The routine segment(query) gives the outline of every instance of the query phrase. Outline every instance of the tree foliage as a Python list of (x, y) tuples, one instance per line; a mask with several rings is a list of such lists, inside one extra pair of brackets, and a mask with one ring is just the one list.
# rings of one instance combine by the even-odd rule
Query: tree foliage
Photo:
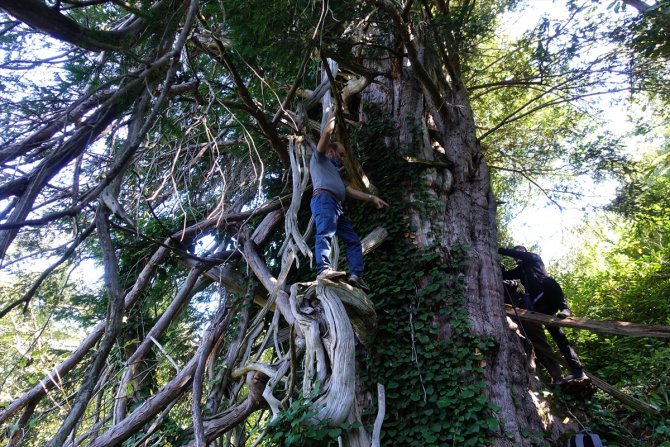
[[(521, 344), (504, 323), (496, 253), (495, 204), (487, 167), (515, 175), (492, 180), (499, 197), (516, 198), (520, 180), (567, 182), (576, 175), (602, 173), (622, 176), (630, 171), (617, 141), (596, 129), (581, 99), (617, 90), (645, 88), (662, 75), (653, 64), (664, 56), (662, 44), (645, 53), (644, 65), (616, 59), (620, 46), (586, 58), (604, 35), (634, 50), (646, 40), (606, 33), (590, 2), (570, 3), (572, 14), (564, 23), (545, 20), (518, 40), (501, 40), (498, 30), (504, 14), (518, 1), (326, 2), (190, 1), (56, 2), (2, 0), (0, 95), (0, 202), (1, 318), (4, 348), (19, 340), (1, 365), (3, 388), (0, 415), (8, 445), (243, 445), (278, 442), (299, 445), (340, 437), (349, 445), (370, 445), (375, 416), (384, 407), (377, 383), (386, 385), (386, 430), (372, 435), (410, 445), (531, 445), (557, 439), (569, 427), (547, 419), (527, 391), (540, 387), (531, 377)], [(322, 282), (303, 287), (310, 279), (309, 222), (304, 163), (319, 133), (319, 123), (333, 110), (338, 118), (337, 137), (348, 150), (347, 174), (353, 184), (391, 198), (392, 209), (374, 219), (355, 205), (349, 211), (362, 233), (382, 224), (389, 236), (387, 242), (368, 256), (370, 294)], [(646, 19), (663, 36), (663, 17), (647, 10), (633, 32), (641, 37)], [(87, 334), (77, 347), (50, 346), (80, 331)]]
[[(652, 148), (660, 143), (660, 149), (646, 151), (637, 163), (637, 168), (628, 175), (609, 209), (579, 229), (581, 242), (572, 255), (560, 267), (562, 283), (577, 312), (581, 315), (600, 320), (633, 321), (637, 323), (665, 325), (670, 324), (670, 310), (667, 305), (668, 287), (668, 208), (664, 193), (668, 179), (667, 160), (667, 132), (661, 127), (638, 125), (635, 132), (644, 137), (640, 146), (647, 145)], [(668, 383), (661, 371), (669, 368), (667, 342), (649, 339), (631, 339), (590, 334), (577, 333), (581, 352), (587, 353), (589, 364), (612, 383), (635, 396), (642, 397), (665, 412), (667, 404)], [(626, 430), (638, 432), (648, 445), (663, 445), (667, 440), (667, 424), (644, 418), (635, 423), (625, 421), (616, 429), (617, 435), (623, 437)], [(616, 411), (616, 406), (610, 403), (604, 407), (610, 419)], [(640, 121), (664, 121), (663, 115), (656, 115), (656, 119)]]

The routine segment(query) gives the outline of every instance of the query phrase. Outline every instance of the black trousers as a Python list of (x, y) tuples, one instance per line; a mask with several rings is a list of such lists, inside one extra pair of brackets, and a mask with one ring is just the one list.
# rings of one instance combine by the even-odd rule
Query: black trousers
[(576, 353), (569, 343), (564, 331), (560, 327), (549, 325), (545, 325), (545, 327), (556, 343), (561, 353), (565, 359), (571, 373), (582, 372), (582, 365)]
[(546, 369), (550, 376), (555, 382), (562, 378), (562, 373), (560, 365), (551, 355), (553, 350), (546, 337), (543, 326), (541, 324), (532, 322), (522, 322), (522, 324), (526, 334), (532, 345), (538, 362)]
[[(544, 330), (545, 326), (564, 358), (571, 374), (582, 370), (582, 365), (576, 353), (570, 344), (564, 332), (560, 327), (549, 325), (543, 326), (539, 323), (529, 322), (520, 322), (523, 326), (527, 335), (534, 347), (537, 359), (547, 370), (554, 381), (563, 377), (559, 363), (552, 356), (553, 350), (547, 340)], [(519, 291), (517, 282), (512, 281), (504, 281), (505, 293), (505, 302), (541, 313), (549, 315), (553, 315), (559, 310), (568, 308), (563, 292), (559, 284), (552, 277), (546, 277), (542, 283), (542, 296), (535, 300), (530, 296), (531, 301), (535, 301), (529, 307), (525, 304), (523, 294)]]
[(538, 362), (546, 369), (554, 381), (559, 380), (562, 376), (560, 365), (551, 355), (553, 350), (546, 337), (544, 330), (546, 328), (562, 354), (571, 373), (575, 373), (582, 370), (582, 365), (576, 353), (570, 344), (562, 328), (556, 326), (548, 325), (544, 326), (538, 323), (530, 322), (527, 321), (522, 323), (526, 333), (534, 348)]

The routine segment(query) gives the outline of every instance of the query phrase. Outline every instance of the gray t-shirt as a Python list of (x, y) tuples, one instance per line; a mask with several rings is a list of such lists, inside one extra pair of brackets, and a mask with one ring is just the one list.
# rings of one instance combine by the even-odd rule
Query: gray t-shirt
[(334, 194), (341, 202), (345, 200), (346, 186), (339, 174), (338, 169), (325, 154), (314, 151), (310, 160), (310, 173), (314, 190), (319, 189), (324, 189)]

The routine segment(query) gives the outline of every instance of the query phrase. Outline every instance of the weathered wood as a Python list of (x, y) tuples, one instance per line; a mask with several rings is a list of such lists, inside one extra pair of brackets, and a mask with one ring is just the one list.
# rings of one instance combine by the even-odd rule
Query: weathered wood
[(346, 283), (337, 283), (326, 281), (335, 292), (344, 305), (347, 313), (356, 335), (364, 346), (371, 348), (377, 332), (377, 316), (372, 302), (368, 297), (361, 289), (353, 287)]
[[(245, 277), (240, 273), (225, 266), (215, 266), (203, 274), (216, 282), (224, 286), (228, 291), (245, 294), (247, 281)], [(382, 227), (378, 227), (373, 230), (361, 241), (363, 254), (365, 255), (379, 246), (388, 237), (388, 232)], [(267, 294), (261, 286), (254, 291), (254, 303), (260, 306), (264, 306), (267, 301)], [(196, 260), (184, 259), (183, 264), (187, 266), (192, 267), (196, 264)], [(280, 292), (280, 294), (285, 295), (285, 293)], [(259, 259), (259, 267), (261, 261)]]
[[(250, 372), (247, 376), (246, 380), (248, 392), (247, 398), (238, 404), (232, 406), (215, 418), (205, 421), (205, 439), (207, 443), (211, 443), (219, 437), (243, 421), (254, 412), (266, 406), (266, 404), (262, 397), (262, 392), (266, 378), (261, 373)], [(191, 441), (186, 447), (194, 447), (196, 441)]]
[[(233, 316), (232, 307), (227, 307), (215, 317), (202, 341), (200, 348), (179, 372), (152, 396), (148, 398), (122, 421), (112, 426), (104, 433), (92, 440), (88, 447), (111, 447), (120, 445), (131, 436), (141, 430), (143, 426), (168, 406), (184, 392), (191, 384), (197, 368), (197, 363), (203, 347), (207, 345), (209, 339), (218, 340), (223, 336)], [(208, 427), (205, 427), (205, 436), (208, 440)]]
[(190, 272), (185, 282), (170, 304), (142, 341), (137, 347), (132, 355), (126, 360), (125, 365), (117, 390), (113, 411), (115, 424), (121, 421), (125, 417), (130, 396), (134, 390), (131, 384), (139, 371), (142, 361), (155, 344), (153, 340), (159, 338), (169, 326), (175, 317), (180, 314), (183, 309), (193, 296), (192, 290), (198, 290), (196, 284), (202, 272), (200, 268), (193, 268)]
[(596, 376), (592, 372), (585, 371), (585, 373), (591, 380), (593, 384), (613, 397), (632, 408), (641, 412), (653, 414), (658, 414), (661, 412), (656, 408), (647, 403), (642, 401), (619, 390)]
[(325, 280), (318, 280), (315, 286), (309, 287), (303, 296), (295, 294), (293, 288), (291, 295), (291, 307), (297, 323), (296, 328), (302, 333), (306, 344), (305, 365), (303, 383), (303, 392), (306, 397), (314, 391), (314, 385), (318, 380), (324, 385), (321, 394), (313, 401), (312, 405), (316, 413), (309, 421), (316, 425), (326, 421), (330, 424), (337, 425), (346, 419), (354, 402), (355, 390), (355, 338), (353, 328), (338, 293), (340, 289), (335, 288), (332, 282)]
[(563, 319), (519, 308), (514, 309), (511, 305), (505, 305), (507, 314), (513, 317), (517, 316), (522, 320), (531, 321), (546, 324), (551, 324), (557, 326), (591, 330), (595, 332), (637, 337), (645, 337), (670, 338), (670, 327), (659, 325), (646, 325), (635, 323), (619, 321), (601, 321), (578, 317), (568, 317)]
[(381, 429), (385, 415), (386, 410), (385, 395), (385, 388), (383, 384), (379, 383), (377, 384), (378, 406), (378, 412), (377, 416), (375, 420), (373, 431), (372, 442), (371, 447), (380, 447), (380, 437)]
[[(584, 370), (584, 372), (589, 378), (594, 385), (626, 405), (638, 411), (646, 413), (655, 414), (659, 413), (658, 409), (643, 401), (627, 394), (619, 390), (593, 374), (592, 372)], [(547, 349), (540, 345), (533, 344), (533, 349), (539, 351), (544, 355), (551, 358), (562, 365), (566, 366), (565, 359), (552, 350)], [(517, 335), (522, 336), (521, 332), (517, 330)]]
[(386, 229), (382, 227), (377, 227), (369, 233), (361, 242), (363, 254), (366, 254), (373, 250), (383, 243), (386, 238), (388, 237), (388, 233)]

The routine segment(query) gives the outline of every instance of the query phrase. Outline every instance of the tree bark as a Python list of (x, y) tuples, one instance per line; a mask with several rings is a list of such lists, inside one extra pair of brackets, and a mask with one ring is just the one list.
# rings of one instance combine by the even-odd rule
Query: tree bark
[[(373, 84), (362, 94), (363, 110), (367, 106), (382, 110), (391, 122), (397, 124), (398, 139), (387, 138), (384, 142), (387, 147), (404, 155), (429, 162), (437, 161), (441, 156), (432, 145), (438, 142), (447, 161), (444, 165), (428, 166), (421, 171), (420, 186), (405, 194), (407, 217), (415, 230), (412, 238), (418, 246), (428, 247), (438, 243), (443, 253), (449, 254), (453, 246), (468, 246), (465, 305), (473, 333), (480, 337), (493, 339), (497, 348), (487, 356), (484, 370), (488, 399), (501, 409), (496, 416), (504, 427), (493, 440), (492, 446), (530, 446), (532, 441), (521, 433), (542, 431), (546, 428), (528, 391), (529, 377), (527, 361), (518, 338), (509, 331), (505, 318), (502, 293), (502, 280), (497, 261), (496, 201), (491, 190), (489, 173), (476, 137), (474, 120), (465, 88), (461, 83), (453, 82), (451, 91), (441, 91), (438, 104), (432, 83), (428, 90), (413, 68), (403, 68), (403, 61), (393, 61), (378, 70), (391, 74), (382, 82)], [(410, 204), (426, 196), (435, 207), (430, 213), (423, 213)], [(449, 322), (436, 316), (436, 322), (443, 327), (442, 332), (446, 337), (450, 333)], [(437, 142), (431, 141), (428, 130), (433, 125), (439, 138)], [(416, 50), (416, 57), (424, 61), (424, 49), (419, 46)], [(395, 48), (397, 41), (387, 42), (388, 47)], [(413, 44), (420, 45), (419, 37), (412, 40)]]

